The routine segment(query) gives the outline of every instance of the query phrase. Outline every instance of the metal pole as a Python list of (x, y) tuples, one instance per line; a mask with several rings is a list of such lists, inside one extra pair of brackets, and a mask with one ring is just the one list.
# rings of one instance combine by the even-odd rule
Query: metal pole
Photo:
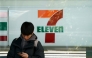
[(8, 47), (9, 45), (9, 8), (8, 6), (7, 15), (7, 35)]

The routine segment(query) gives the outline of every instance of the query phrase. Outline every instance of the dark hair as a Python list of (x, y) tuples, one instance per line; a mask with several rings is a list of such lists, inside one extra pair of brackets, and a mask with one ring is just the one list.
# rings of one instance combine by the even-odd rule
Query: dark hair
[(30, 22), (24, 22), (21, 26), (21, 33), (24, 35), (29, 35), (33, 33), (34, 29), (34, 25)]

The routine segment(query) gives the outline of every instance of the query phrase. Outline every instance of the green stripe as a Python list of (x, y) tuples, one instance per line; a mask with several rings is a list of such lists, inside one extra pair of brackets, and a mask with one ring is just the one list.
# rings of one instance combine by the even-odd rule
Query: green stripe
[(0, 31), (4, 31), (7, 30), (7, 22), (0, 22)]

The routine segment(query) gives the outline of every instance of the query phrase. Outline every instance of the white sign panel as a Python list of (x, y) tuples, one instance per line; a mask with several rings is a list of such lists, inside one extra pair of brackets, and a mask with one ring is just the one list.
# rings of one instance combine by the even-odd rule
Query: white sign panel
[[(92, 12), (91, 14), (92, 8), (89, 6), (80, 7), (84, 5), (77, 6), (74, 4), (76, 6), (70, 5), (70, 4), (74, 2), (73, 0), (72, 2), (66, 3), (71, 6), (65, 7), (61, 5), (60, 6), (56, 8), (57, 7), (53, 8), (37, 7), (38, 8), (34, 7), (30, 7), (25, 9), (25, 7), (23, 8), (10, 8), (9, 11), (9, 37), (10, 41), (9, 41), (11, 45), (11, 41), (15, 38), (20, 36), (20, 30), (21, 24), (25, 21), (29, 21), (33, 23), (35, 27), (35, 29), (34, 33), (38, 36), (38, 40), (41, 41), (42, 45), (45, 46), (92, 46), (92, 41), (91, 43), (92, 39)], [(79, 2), (78, 0), (77, 2)], [(59, 4), (59, 1), (58, 2)]]

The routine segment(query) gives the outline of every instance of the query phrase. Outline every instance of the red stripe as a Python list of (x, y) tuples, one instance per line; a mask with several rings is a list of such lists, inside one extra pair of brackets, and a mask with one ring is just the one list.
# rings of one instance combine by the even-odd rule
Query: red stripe
[(55, 33), (46, 33), (45, 36), (45, 43), (55, 43)]
[(0, 41), (7, 41), (7, 36), (0, 36)]

